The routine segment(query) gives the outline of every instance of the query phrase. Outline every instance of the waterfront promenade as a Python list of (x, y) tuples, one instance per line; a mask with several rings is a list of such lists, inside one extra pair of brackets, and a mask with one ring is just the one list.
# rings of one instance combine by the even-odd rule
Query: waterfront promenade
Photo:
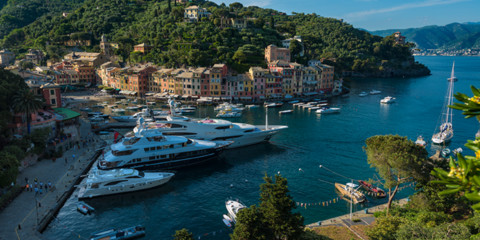
[[(350, 214), (348, 214), (320, 221), (306, 225), (306, 227), (314, 230), (318, 228), (329, 227), (333, 226), (340, 227), (345, 227), (357, 237), (357, 239), (368, 239), (363, 232), (356, 231), (354, 226), (359, 225), (372, 225), (375, 220), (374, 213), (376, 212), (385, 210), (387, 206), (387, 203), (368, 208), (366, 212), (366, 210), (357, 211), (352, 213), (352, 220), (350, 220)], [(404, 206), (408, 202), (408, 198), (403, 198), (405, 199), (395, 200), (392, 205)]]
[[(72, 148), (65, 152), (62, 157), (54, 161), (45, 159), (23, 170), (17, 178), (17, 184), (25, 186), (25, 178), (28, 178), (30, 184), (32, 184), (36, 178), (45, 185), (49, 180), (53, 187), (47, 191), (43, 188), (43, 193), (36, 195), (34, 191), (24, 191), (11, 202), (0, 214), (0, 240), (27, 239), (32, 240), (39, 239), (43, 239), (38, 229), (46, 226), (55, 210), (63, 205), (63, 201), (67, 199), (70, 191), (78, 178), (90, 165), (97, 150), (104, 142), (91, 132), (90, 124), (81, 119), (79, 129), (81, 139), (87, 139), (92, 136), (92, 141), (87, 143), (88, 147), (83, 147), (80, 142), (80, 148)], [(75, 154), (75, 160), (72, 158)], [(67, 162), (64, 160), (67, 156)]]

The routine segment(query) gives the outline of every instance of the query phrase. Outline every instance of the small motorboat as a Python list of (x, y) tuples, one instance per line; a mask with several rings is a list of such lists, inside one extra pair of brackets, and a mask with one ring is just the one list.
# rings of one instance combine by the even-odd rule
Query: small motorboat
[(367, 200), (364, 195), (364, 194), (358, 191), (359, 186), (355, 184), (351, 183), (348, 183), (344, 185), (339, 183), (335, 183), (335, 187), (342, 195), (342, 196), (346, 197), (350, 200), (352, 200), (354, 204), (361, 203)]
[(92, 240), (124, 240), (137, 238), (145, 236), (145, 227), (141, 226), (142, 225), (139, 225), (135, 226), (122, 229), (116, 229), (114, 228), (101, 231), (93, 233), (92, 234), (89, 239)]
[(368, 93), (366, 92), (362, 92), (358, 95), (361, 97), (369, 96), (368, 95)]
[(291, 101), (287, 102), (290, 104), (300, 103), (299, 102), (299, 100), (293, 100)]
[(236, 217), (239, 211), (247, 207), (245, 205), (237, 199), (236, 200), (230, 199), (229, 199), (224, 203), (226, 204), (226, 208), (233, 223), (236, 223)]
[(223, 214), (223, 220), (224, 224), (228, 227), (232, 227), (233, 220), (227, 215), (225, 214)]
[(90, 107), (94, 108), (104, 108), (104, 106), (100, 105), (94, 105)]
[(219, 112), (216, 116), (217, 117), (221, 117), (225, 118), (232, 117), (240, 117), (242, 116), (242, 112), (228, 111), (223, 110)]
[(424, 136), (419, 135), (421, 136), (418, 136), (416, 141), (415, 142), (416, 145), (424, 147), (426, 146), (426, 142), (423, 137)]
[(137, 110), (141, 108), (142, 107), (136, 106), (129, 106), (124, 109), (129, 110)]
[(86, 107), (84, 108), (80, 108), (79, 110), (81, 111), (88, 112), (92, 111), (90, 108)]
[(116, 109), (112, 109), (111, 111), (117, 113), (124, 113), (126, 110), (122, 108), (114, 108)]
[(85, 215), (88, 214), (92, 213), (95, 209), (89, 205), (82, 201), (79, 201), (77, 204), (77, 210), (81, 213)]
[(368, 93), (371, 95), (374, 95), (379, 94), (382, 92), (377, 90), (372, 90)]
[(265, 107), (268, 108), (280, 107), (283, 106), (283, 103), (279, 102), (274, 102), (276, 103), (265, 103)]
[(389, 104), (395, 102), (395, 98), (390, 96), (388, 96), (380, 100), (380, 103), (387, 104)]
[(253, 105), (246, 105), (246, 107), (250, 109), (253, 108), (258, 108), (259, 106), (260, 105), (256, 105), (252, 104)]
[(280, 113), (278, 114), (288, 114), (293, 112), (293, 110), (283, 110), (278, 112)]
[(441, 153), (442, 157), (446, 158), (450, 156), (451, 152), (452, 151), (448, 148), (443, 148), (445, 149), (442, 149)]
[(463, 151), (464, 150), (460, 147), (458, 148), (457, 148), (453, 150), (453, 154), (456, 156), (458, 153), (462, 153)]
[(316, 110), (316, 113), (319, 114), (325, 114), (338, 113), (340, 112), (340, 108), (333, 108), (327, 107), (325, 106), (320, 109)]
[(386, 197), (386, 195), (385, 191), (377, 187), (376, 187), (369, 183), (365, 181), (361, 180), (358, 180), (359, 184), (362, 188), (370, 193), (373, 197), (382, 198)]

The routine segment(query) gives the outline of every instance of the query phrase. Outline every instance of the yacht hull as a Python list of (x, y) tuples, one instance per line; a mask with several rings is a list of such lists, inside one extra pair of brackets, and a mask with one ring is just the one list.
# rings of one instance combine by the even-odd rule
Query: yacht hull
[[(98, 168), (104, 170), (108, 170), (118, 168), (130, 168), (142, 170), (147, 169), (175, 169), (197, 165), (202, 164), (208, 161), (216, 158), (230, 143), (218, 146), (217, 148), (211, 149), (208, 153), (201, 155), (189, 157), (183, 157), (181, 153), (167, 159), (151, 160), (142, 162), (120, 165), (121, 166), (110, 167), (102, 164), (102, 161), (99, 161)], [(149, 157), (145, 158), (149, 160)]]
[(173, 175), (166, 178), (153, 180), (140, 183), (128, 183), (120, 185), (117, 185), (109, 187), (95, 188), (97, 189), (89, 188), (85, 187), (87, 186), (82, 186), (79, 191), (78, 198), (80, 199), (93, 198), (103, 196), (118, 194), (131, 192), (144, 190), (153, 188), (158, 187), (168, 182), (173, 176)]

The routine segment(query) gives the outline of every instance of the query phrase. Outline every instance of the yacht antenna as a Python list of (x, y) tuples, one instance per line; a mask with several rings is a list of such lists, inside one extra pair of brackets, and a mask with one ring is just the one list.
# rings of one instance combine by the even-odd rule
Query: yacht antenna
[(265, 130), (268, 130), (268, 108), (265, 108), (266, 117), (265, 115), (266, 122), (265, 125)]

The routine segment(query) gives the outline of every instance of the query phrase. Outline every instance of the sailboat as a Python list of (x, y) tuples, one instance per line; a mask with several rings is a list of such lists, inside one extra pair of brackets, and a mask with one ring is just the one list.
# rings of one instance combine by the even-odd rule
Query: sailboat
[(443, 108), (442, 109), (441, 124), (438, 130), (432, 137), (432, 142), (435, 144), (445, 144), (449, 142), (453, 137), (453, 128), (452, 121), (453, 113), (452, 109), (447, 107), (453, 103), (453, 99), (454, 83), (457, 79), (454, 75), (454, 69), (455, 63), (453, 63), (451, 74), (450, 78), (448, 78), (448, 88)]

